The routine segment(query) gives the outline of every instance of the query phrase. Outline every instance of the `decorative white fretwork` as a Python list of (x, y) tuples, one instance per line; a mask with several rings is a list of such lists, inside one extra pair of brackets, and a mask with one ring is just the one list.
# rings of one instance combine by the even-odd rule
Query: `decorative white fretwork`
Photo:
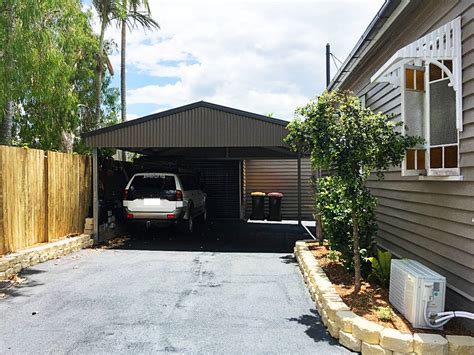
[[(410, 44), (398, 50), (371, 78), (371, 82), (386, 82), (390, 83), (396, 87), (400, 86), (402, 70), (403, 65), (418, 60), (422, 60), (425, 65), (433, 64), (441, 68), (446, 74), (449, 79), (450, 83), (456, 93), (456, 121), (457, 129), (462, 131), (462, 56), (461, 29), (461, 18), (459, 17), (431, 32)], [(452, 60), (453, 64), (452, 71), (443, 64), (442, 60)]]

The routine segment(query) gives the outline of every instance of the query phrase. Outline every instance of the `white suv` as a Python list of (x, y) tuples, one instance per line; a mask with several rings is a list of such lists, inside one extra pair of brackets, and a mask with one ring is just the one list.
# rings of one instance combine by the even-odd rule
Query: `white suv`
[(162, 222), (175, 224), (179, 224), (184, 227), (185, 231), (191, 233), (193, 232), (195, 218), (201, 216), (203, 220), (207, 220), (206, 199), (206, 195), (200, 188), (196, 177), (189, 174), (155, 173), (138, 173), (133, 176), (127, 185), (125, 190), (123, 203), (125, 215), (129, 221), (142, 222)]

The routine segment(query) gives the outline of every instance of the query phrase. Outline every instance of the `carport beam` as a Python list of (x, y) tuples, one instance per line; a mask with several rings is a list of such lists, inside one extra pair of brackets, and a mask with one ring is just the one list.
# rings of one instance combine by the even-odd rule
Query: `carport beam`
[(298, 224), (301, 225), (302, 219), (302, 202), (301, 204), (302, 199), (301, 182), (302, 184), (301, 173), (301, 154), (298, 154), (297, 161), (297, 180), (298, 185), (297, 189), (298, 211)]
[(93, 148), (92, 160), (93, 166), (93, 177), (92, 175), (93, 181), (93, 202), (92, 200), (93, 208), (93, 232), (94, 244), (98, 244), (99, 240), (99, 223), (98, 219), (99, 215), (99, 207), (98, 184), (98, 148)]

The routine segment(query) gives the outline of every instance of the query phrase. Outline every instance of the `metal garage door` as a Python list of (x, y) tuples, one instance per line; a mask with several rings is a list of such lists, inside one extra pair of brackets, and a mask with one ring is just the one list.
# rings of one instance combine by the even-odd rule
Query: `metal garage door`
[[(243, 179), (246, 217), (251, 215), (251, 200), (250, 193), (254, 191), (262, 191), (267, 193), (273, 191), (282, 192), (284, 195), (281, 206), (283, 219), (289, 219), (296, 220), (298, 217), (298, 197), (297, 193), (298, 189), (297, 178), (297, 159), (290, 160), (244, 160), (244, 166)], [(313, 220), (313, 216), (314, 194), (311, 182), (312, 172), (310, 159), (301, 159), (302, 171), (302, 216), (303, 220)]]
[(190, 161), (187, 165), (200, 174), (201, 181), (204, 185), (204, 189), (208, 196), (207, 204), (208, 214), (210, 218), (240, 218), (240, 205), (239, 201), (240, 197), (239, 171), (240, 167), (239, 161), (228, 160), (226, 161)]

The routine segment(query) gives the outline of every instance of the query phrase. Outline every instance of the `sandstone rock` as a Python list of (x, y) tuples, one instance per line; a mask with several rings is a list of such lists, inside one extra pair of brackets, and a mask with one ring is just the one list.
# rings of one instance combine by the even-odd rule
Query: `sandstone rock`
[(14, 273), (18, 273), (22, 270), (22, 266), (21, 263), (18, 263), (14, 265), (13, 269)]
[(352, 322), (359, 317), (356, 314), (351, 311), (347, 310), (336, 311), (335, 321), (337, 326), (342, 330), (349, 333), (352, 333)]
[(336, 316), (336, 312), (346, 310), (350, 310), (349, 308), (344, 302), (340, 301), (331, 301), (327, 302), (323, 299), (322, 303), (327, 313), (328, 318), (333, 321), (335, 320)]
[(318, 311), (321, 317), (321, 319), (324, 325), (327, 326), (328, 316), (327, 318), (327, 313), (324, 309), (320, 309), (322, 310)]
[(392, 355), (392, 351), (383, 348), (379, 345), (370, 344), (363, 342), (362, 343), (361, 349), (362, 355)]
[(351, 350), (358, 352), (362, 351), (361, 350), (361, 340), (360, 340), (356, 338), (351, 334), (340, 330), (339, 333), (339, 340), (340, 344), (346, 347)]
[(403, 333), (395, 329), (385, 328), (380, 333), (380, 344), (383, 348), (398, 352), (406, 353), (407, 352), (413, 352), (413, 337), (411, 333)]
[(447, 339), (440, 335), (436, 334), (415, 333), (413, 339), (414, 337), (414, 352), (418, 354), (444, 355), (448, 355), (448, 343)]
[(369, 344), (379, 344), (380, 338), (380, 333), (384, 328), (384, 327), (373, 322), (367, 320), (361, 317), (354, 320), (352, 327), (352, 335), (358, 339), (365, 342)]
[(10, 265), (9, 261), (5, 260), (0, 260), (0, 272), (5, 272), (10, 266)]
[(448, 347), (449, 355), (470, 355), (474, 354), (474, 337), (468, 336), (463, 336), (447, 335), (446, 338), (449, 344)]
[(338, 339), (339, 337), (339, 328), (334, 321), (328, 319), (327, 322), (327, 327), (330, 335), (334, 338)]

